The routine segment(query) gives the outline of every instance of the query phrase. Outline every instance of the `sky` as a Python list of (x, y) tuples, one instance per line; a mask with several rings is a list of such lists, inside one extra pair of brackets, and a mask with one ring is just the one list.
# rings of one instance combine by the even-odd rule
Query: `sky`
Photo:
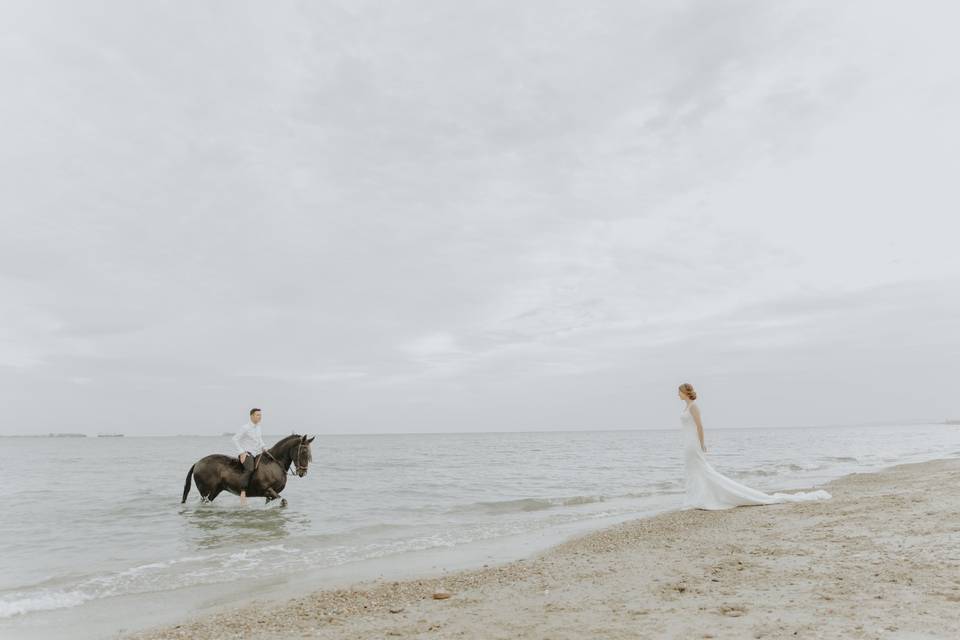
[(705, 427), (778, 427), (960, 417), (960, 249), (960, 117), (960, 43), (954, 35), (960, 8), (950, 2), (550, 2), (88, 2), (10, 0), (0, 10), (0, 396), (4, 405), (0, 433), (217, 434), (240, 426), (252, 405), (263, 408), (265, 433), (349, 433), (664, 428), (678, 424), (677, 384), (688, 381), (698, 388)]

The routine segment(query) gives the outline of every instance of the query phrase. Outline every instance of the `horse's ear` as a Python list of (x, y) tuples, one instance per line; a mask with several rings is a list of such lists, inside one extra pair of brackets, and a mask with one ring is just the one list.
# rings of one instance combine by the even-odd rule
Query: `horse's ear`
[(306, 442), (307, 444), (312, 443), (312, 442), (315, 438), (315, 435), (314, 437), (310, 437)]
[(301, 443), (307, 443), (307, 435), (302, 435), (301, 438)]

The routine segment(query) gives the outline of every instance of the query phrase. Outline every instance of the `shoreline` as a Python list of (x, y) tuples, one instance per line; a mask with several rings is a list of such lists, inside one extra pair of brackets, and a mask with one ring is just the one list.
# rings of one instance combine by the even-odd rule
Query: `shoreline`
[[(198, 618), (122, 637), (140, 640), (183, 638), (288, 638), (443, 637), (618, 638), (647, 637), (736, 638), (749, 637), (938, 638), (960, 636), (960, 498), (953, 495), (960, 478), (960, 458), (947, 458), (843, 476), (822, 486), (834, 495), (830, 501), (740, 508), (716, 512), (678, 510), (633, 520), (579, 536), (530, 557), (504, 564), (411, 579), (363, 581), (344, 588), (322, 590), (283, 601), (255, 600)], [(434, 600), (437, 592), (450, 593), (450, 599)]]

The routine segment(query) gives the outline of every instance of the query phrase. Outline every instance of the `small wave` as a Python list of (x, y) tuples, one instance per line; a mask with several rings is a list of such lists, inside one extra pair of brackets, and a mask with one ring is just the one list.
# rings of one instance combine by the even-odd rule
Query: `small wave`
[(779, 475), (779, 473), (776, 469), (762, 468), (757, 468), (744, 472), (738, 475), (747, 476), (754, 476), (767, 477)]
[[(299, 553), (299, 549), (290, 549), (281, 544), (236, 552), (183, 557), (161, 562), (153, 562), (135, 566), (121, 571), (93, 576), (67, 587), (56, 589), (39, 586), (0, 597), (0, 619), (37, 611), (70, 608), (91, 600), (123, 594), (161, 592), (198, 584), (205, 584), (228, 581), (235, 578), (238, 571), (254, 571), (265, 562), (276, 562), (277, 554), (288, 555)], [(178, 565), (189, 565), (186, 572), (180, 571)]]
[(93, 598), (92, 595), (76, 590), (61, 591), (39, 590), (31, 593), (13, 594), (13, 598), (0, 601), (0, 619), (7, 618), (35, 611), (49, 610), (73, 607)]
[(574, 496), (574, 497), (562, 499), (559, 501), (561, 506), (572, 506), (602, 502), (606, 501), (605, 496)]
[(676, 488), (682, 486), (682, 481), (674, 480), (665, 480), (654, 483), (652, 486), (654, 490), (667, 490)]
[(814, 471), (823, 469), (822, 465), (812, 463), (802, 464), (791, 463), (786, 467), (791, 471)]
[(826, 456), (825, 459), (830, 461), (837, 462), (858, 462), (857, 458), (846, 456)]
[(772, 477), (784, 475), (790, 475), (797, 472), (819, 471), (823, 469), (824, 465), (813, 463), (787, 463), (783, 464), (766, 465), (737, 472), (736, 475), (743, 477)]
[(337, 534), (329, 534), (326, 536), (312, 536), (311, 540), (319, 540), (325, 537), (330, 540), (350, 540), (360, 536), (375, 536), (380, 534), (395, 533), (399, 531), (418, 528), (416, 524), (405, 524), (389, 522), (381, 522), (367, 525), (359, 526)]
[(452, 510), (461, 512), (480, 511), (490, 514), (501, 514), (527, 512), (545, 510), (561, 507), (577, 506), (602, 502), (607, 498), (603, 496), (569, 496), (571, 497), (548, 498), (526, 498), (501, 501), (479, 502), (457, 507)]

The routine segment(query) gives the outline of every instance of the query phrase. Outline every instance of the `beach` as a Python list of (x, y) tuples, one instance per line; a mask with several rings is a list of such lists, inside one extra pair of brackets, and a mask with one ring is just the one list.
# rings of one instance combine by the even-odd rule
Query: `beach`
[[(181, 505), (185, 472), (201, 455), (230, 449), (229, 437), (5, 438), (0, 443), (8, 454), (8, 509), (19, 516), (0, 522), (0, 545), (8, 552), (0, 558), (0, 638), (99, 640), (204, 616), (255, 597), (275, 602), (376, 579), (400, 580), (504, 564), (535, 555), (590, 532), (676, 510), (683, 502), (683, 467), (676, 428), (650, 430), (444, 434), (326, 435), (314, 442), (315, 460), (305, 478), (291, 478), (283, 493), (290, 507), (256, 501), (241, 509), (236, 496), (224, 494), (213, 503), (201, 504), (195, 486)], [(711, 431), (709, 457), (720, 471), (750, 486), (768, 492), (815, 488), (852, 473), (867, 473), (898, 465), (960, 456), (960, 429), (932, 423), (822, 428), (737, 428)], [(117, 476), (150, 479), (133, 485), (114, 482)], [(55, 464), (60, 473), (52, 478), (37, 459)]]
[(139, 640), (190, 638), (602, 638), (870, 638), (913, 640), (959, 637), (960, 624), (960, 458), (894, 466), (879, 472), (848, 475), (823, 486), (834, 495), (830, 501), (740, 508), (723, 511), (676, 511), (615, 526), (568, 541), (530, 559), (405, 581), (377, 580), (341, 589), (320, 591), (283, 602), (251, 600), (242, 606), (126, 637)]

